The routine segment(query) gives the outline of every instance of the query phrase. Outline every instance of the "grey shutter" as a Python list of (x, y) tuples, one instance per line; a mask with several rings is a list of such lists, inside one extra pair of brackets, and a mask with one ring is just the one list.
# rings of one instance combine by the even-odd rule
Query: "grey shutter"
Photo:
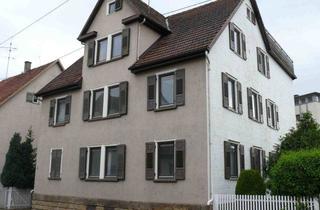
[(29, 92), (28, 92), (26, 96), (26, 102), (33, 103), (34, 94)]
[(235, 43), (234, 35), (235, 31), (234, 33), (235, 28), (234, 30), (234, 26), (231, 22), (229, 25), (229, 29), (230, 43), (230, 49), (233, 51), (235, 51)]
[(91, 91), (86, 91), (84, 92), (83, 101), (83, 121), (88, 121), (90, 117), (90, 105)]
[(95, 40), (90, 40), (92, 41), (88, 41), (87, 45), (88, 47), (87, 62), (88, 67), (92, 67), (94, 65), (95, 51)]
[(237, 92), (238, 102), (237, 100), (238, 104), (238, 112), (239, 114), (243, 114), (243, 108), (242, 93), (242, 86), (240, 82), (237, 82)]
[(127, 29), (123, 29), (122, 34), (122, 56), (126, 56), (129, 55), (130, 43), (130, 28), (125, 28)]
[(176, 143), (176, 166), (175, 179), (178, 180), (185, 180), (185, 169), (186, 163), (185, 165), (186, 147), (186, 141), (184, 140), (177, 140)]
[(154, 168), (155, 166), (155, 143), (153, 142), (148, 142), (150, 143), (146, 143), (146, 173), (145, 171), (146, 180), (154, 180), (155, 178)]
[(229, 142), (225, 141), (224, 144), (224, 154), (225, 170), (225, 179), (229, 180), (231, 176), (231, 172), (230, 157), (230, 148), (231, 144)]
[(122, 9), (122, 0), (116, 0), (115, 3), (115, 10), (118, 11)]
[(246, 44), (246, 36), (243, 34), (241, 34), (242, 42), (242, 54), (243, 60), (244, 58), (246, 61), (247, 57), (246, 47), (247, 49)]
[(240, 155), (240, 171), (245, 170), (245, 156), (244, 145), (239, 145)]
[(147, 109), (148, 111), (152, 111), (155, 110), (156, 106), (156, 77), (155, 75), (147, 78)]
[(56, 99), (52, 99), (50, 102), (49, 118), (49, 126), (54, 126), (54, 117), (55, 113)]
[(55, 173), (56, 171), (55, 178), (60, 178), (61, 168), (61, 162), (62, 150), (56, 150), (56, 166)]
[(66, 102), (65, 117), (65, 123), (70, 123), (71, 110), (71, 106), (72, 96), (67, 96), (66, 98)]
[(55, 168), (56, 160), (56, 152), (57, 151), (53, 150), (51, 152), (51, 159), (50, 178), (55, 178), (55, 174), (56, 174), (55, 170), (56, 166)]
[(259, 109), (259, 122), (262, 123), (264, 122), (263, 107), (262, 96), (260, 95), (258, 95), (258, 99)]
[(250, 88), (247, 88), (247, 92), (248, 98), (247, 96), (248, 104), (248, 115), (250, 119), (253, 119), (253, 113), (252, 98), (252, 92)]
[(176, 105), (179, 106), (183, 106), (185, 103), (185, 69), (181, 69), (176, 71)]
[(269, 56), (266, 56), (266, 72), (267, 76), (266, 74), (267, 78), (271, 79), (270, 78), (270, 67), (269, 60)]
[(280, 129), (279, 118), (279, 109), (277, 105), (275, 105), (275, 113), (276, 117), (275, 115), (276, 119), (276, 129), (280, 130), (278, 129)]
[(254, 12), (251, 12), (251, 16), (253, 24), (256, 25), (256, 18)]
[(79, 178), (82, 180), (86, 179), (86, 175), (87, 161), (87, 148), (80, 148), (79, 166)]
[(126, 145), (119, 145), (117, 146), (118, 160), (118, 177), (117, 175), (118, 180), (125, 180), (125, 170), (126, 164), (125, 166), (126, 160)]
[(256, 168), (256, 149), (252, 147), (250, 149), (250, 153), (251, 165), (251, 169), (255, 170)]
[(128, 106), (128, 82), (122, 82), (119, 87), (120, 89), (120, 113), (121, 115), (125, 115), (127, 114)]
[(267, 167), (266, 162), (266, 153), (263, 149), (261, 152), (262, 153), (261, 157), (262, 155), (262, 169), (263, 175), (265, 175), (266, 167)]
[(266, 105), (267, 119), (267, 125), (270, 126), (271, 124), (271, 109), (270, 104), (267, 98), (266, 100)]
[(261, 51), (260, 48), (257, 48), (257, 58), (258, 70), (259, 72), (263, 72), (263, 68)]
[(229, 108), (228, 89), (228, 75), (226, 73), (222, 73), (222, 95), (223, 103), (223, 107), (228, 108)]

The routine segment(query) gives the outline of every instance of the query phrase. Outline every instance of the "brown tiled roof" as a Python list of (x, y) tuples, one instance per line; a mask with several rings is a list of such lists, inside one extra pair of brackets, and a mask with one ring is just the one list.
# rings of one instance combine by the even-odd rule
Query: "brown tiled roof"
[(207, 49), (226, 23), (228, 19), (241, 1), (239, 0), (219, 0), (172, 16), (168, 17), (169, 26), (172, 33), (162, 37), (149, 48), (146, 52), (142, 54), (139, 60), (132, 66), (129, 69), (133, 70), (142, 68), (151, 64), (185, 56), (199, 52), (203, 52)]
[(67, 90), (71, 90), (80, 89), (82, 84), (82, 73), (83, 57), (82, 57), (74, 63), (68, 68), (51, 81), (36, 94), (38, 96), (47, 96), (58, 93), (63, 92)]
[(49, 67), (53, 64), (58, 62), (60, 61), (54, 61), (36, 68), (30, 70), (25, 73), (20, 74), (1, 81), (0, 82), (0, 106), (3, 104), (21, 90), (29, 84), (34, 79), (47, 69)]

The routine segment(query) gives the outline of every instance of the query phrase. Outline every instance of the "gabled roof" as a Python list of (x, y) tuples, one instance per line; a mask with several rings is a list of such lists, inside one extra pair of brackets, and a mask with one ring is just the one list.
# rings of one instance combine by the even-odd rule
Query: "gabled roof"
[[(166, 18), (161, 14), (157, 11), (140, 0), (123, 0), (121, 1), (126, 1), (136, 12), (137, 14), (132, 17), (127, 17), (131, 20), (138, 20), (142, 18), (146, 18), (146, 19), (149, 24), (149, 26), (154, 26), (151, 28), (155, 29), (159, 28), (159, 32), (161, 31), (165, 33), (169, 33), (169, 29), (166, 22)], [(96, 35), (96, 32), (87, 33), (94, 19), (101, 7), (105, 0), (98, 0), (98, 1), (83, 28), (80, 33), (79, 37), (78, 38), (79, 41), (83, 41), (89, 37), (93, 35)]]
[[(168, 20), (171, 33), (161, 37), (141, 55), (137, 62), (128, 68), (134, 73), (180, 61), (189, 59), (193, 57), (204, 55), (207, 50), (210, 50), (213, 45), (227, 25), (243, 1), (241, 0), (218, 0), (211, 3), (168, 17)], [(267, 51), (292, 79), (296, 79), (293, 63), (289, 56), (285, 52), (275, 40), (267, 31), (264, 26), (259, 9), (255, 0), (250, 0), (254, 9), (260, 31), (264, 41)]]
[(64, 69), (63, 68), (59, 60), (57, 60), (41, 66), (30, 70), (26, 72), (9, 78), (4, 80), (0, 81), (0, 106), (7, 102), (9, 100), (26, 87), (35, 79), (51, 67), (56, 64), (58, 64), (62, 71)]
[(82, 85), (82, 75), (83, 57), (82, 57), (74, 63), (68, 68), (51, 81), (37, 93), (35, 95), (44, 97), (56, 94), (70, 90), (72, 90), (81, 89)]

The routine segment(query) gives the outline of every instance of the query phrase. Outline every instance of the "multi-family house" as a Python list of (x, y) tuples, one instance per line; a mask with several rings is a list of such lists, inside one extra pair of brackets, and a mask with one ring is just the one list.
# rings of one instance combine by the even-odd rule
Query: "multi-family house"
[(319, 123), (320, 123), (320, 93), (316, 92), (311, 93), (302, 95), (295, 95), (294, 97), (295, 103), (295, 107), (296, 119), (298, 123), (304, 113), (309, 112), (312, 114), (314, 119)]
[(25, 62), (24, 72), (18, 75), (0, 81), (0, 117), (1, 121), (0, 126), (0, 141), (1, 145), (0, 150), (0, 175), (4, 165), (6, 154), (8, 150), (11, 138), (12, 138), (15, 132), (19, 133), (22, 137), (26, 136), (28, 129), (32, 128), (36, 142), (38, 140), (38, 136), (40, 132), (40, 127), (41, 101), (35, 95), (41, 88), (61, 73), (64, 69), (60, 62), (57, 60), (33, 69), (31, 69), (31, 62)]
[(253, 168), (262, 173), (266, 159), (279, 137), (295, 125), (292, 84), (295, 78), (293, 62), (271, 35), (265, 29), (257, 4), (255, 0), (220, 0), (167, 17), (163, 15), (139, 0), (99, 0), (78, 38), (85, 46), (85, 56), (36, 94), (43, 97), (42, 116), (43, 131), (38, 146), (37, 166), (33, 209), (63, 208), (68, 209), (138, 209), (207, 208), (213, 195), (219, 193), (234, 193), (236, 182), (241, 170)]

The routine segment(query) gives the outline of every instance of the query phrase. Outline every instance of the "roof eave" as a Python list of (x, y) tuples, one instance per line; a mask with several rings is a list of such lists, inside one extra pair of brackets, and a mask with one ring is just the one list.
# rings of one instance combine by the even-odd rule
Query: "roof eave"
[(34, 94), (38, 97), (42, 97), (45, 98), (50, 96), (59, 94), (70, 91), (78, 90), (82, 88), (82, 77), (77, 83), (70, 85), (66, 86), (56, 89), (51, 90), (49, 91), (41, 92), (41, 89), (38, 93)]

